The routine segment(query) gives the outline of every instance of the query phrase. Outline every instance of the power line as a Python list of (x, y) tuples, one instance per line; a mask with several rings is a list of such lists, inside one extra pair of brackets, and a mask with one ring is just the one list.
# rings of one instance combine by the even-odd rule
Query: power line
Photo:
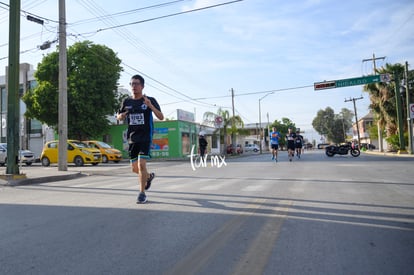
[[(22, 9), (21, 10), (20, 9), (21, 13), (23, 13), (24, 16), (31, 15), (29, 16), (35, 17), (41, 19), (45, 21), (51, 21), (49, 22), (59, 23), (59, 21), (54, 20), (40, 16), (34, 14), (29, 12)], [(0, 3), (2, 5), (7, 6), (8, 9), (9, 7), (9, 5), (5, 3), (1, 2)], [(5, 7), (4, 9), (6, 9)]]
[(152, 18), (123, 24), (107, 28), (99, 29), (95, 32), (99, 32), (111, 29), (123, 27), (138, 24), (156, 20), (175, 16), (198, 11), (217, 7), (235, 3), (243, 1), (244, 0), (233, 0), (235, 1), (231, 1), (214, 5), (212, 5), (200, 8), (190, 10), (171, 14), (166, 15)]
[[(236, 96), (240, 96), (255, 95), (259, 94), (279, 92), (293, 90), (302, 89), (307, 88), (314, 87), (314, 85), (304, 85), (306, 86), (301, 86), (284, 88), (271, 90), (263, 91), (251, 92), (247, 92), (236, 94), (234, 95)], [(205, 99), (209, 99), (222, 98), (231, 97), (231, 95), (225, 95), (221, 96), (211, 97), (199, 98), (195, 98), (198, 100)]]
[(148, 9), (157, 8), (166, 6), (178, 3), (178, 2), (189, 1), (187, 0), (177, 0), (175, 1), (167, 2), (159, 4), (144, 7), (130, 10), (111, 14), (101, 16), (93, 18), (80, 20), (70, 24), (71, 25), (75, 25), (87, 23), (96, 21), (96, 20), (100, 21), (101, 20), (118, 16), (131, 14), (139, 12)]

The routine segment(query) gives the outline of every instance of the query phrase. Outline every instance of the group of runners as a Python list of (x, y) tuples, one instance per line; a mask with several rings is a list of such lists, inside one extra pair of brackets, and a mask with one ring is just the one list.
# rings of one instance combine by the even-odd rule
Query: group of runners
[[(300, 131), (297, 131), (297, 133), (293, 132), (292, 128), (288, 128), (288, 132), (285, 137), (285, 138), (287, 142), (288, 158), (290, 162), (291, 162), (296, 152), (296, 155), (299, 160), (302, 152), (303, 142), (303, 137), (304, 136), (300, 135)], [(281, 137), (281, 135), (279, 131), (277, 131), (276, 127), (272, 127), (272, 131), (269, 134), (270, 138), (270, 142), (272, 154), (272, 158), (276, 163), (278, 160), (279, 140)]]

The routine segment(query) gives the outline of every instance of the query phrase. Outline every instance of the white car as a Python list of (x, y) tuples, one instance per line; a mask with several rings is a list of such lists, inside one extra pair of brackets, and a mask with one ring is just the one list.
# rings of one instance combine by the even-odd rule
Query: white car
[(251, 151), (256, 152), (258, 152), (260, 149), (258, 145), (254, 144), (246, 144), (244, 148), (244, 151), (247, 152)]
[[(19, 150), (19, 162), (25, 163), (28, 167), (29, 166), (34, 162), (35, 162), (35, 157), (33, 152), (28, 150)], [(4, 166), (7, 162), (7, 143), (0, 143), (0, 166)]]

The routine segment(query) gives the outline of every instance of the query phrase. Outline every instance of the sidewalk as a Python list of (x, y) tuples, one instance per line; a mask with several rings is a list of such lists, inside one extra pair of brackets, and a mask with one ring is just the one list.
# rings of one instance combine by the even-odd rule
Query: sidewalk
[(368, 150), (364, 151), (361, 151), (361, 153), (371, 154), (384, 156), (397, 157), (404, 157), (413, 158), (414, 160), (414, 154), (404, 153), (398, 154), (400, 153), (394, 152), (380, 152), (377, 150)]
[(79, 171), (58, 171), (58, 167), (54, 167), (50, 169), (23, 169), (26, 171), (20, 171), (20, 174), (16, 175), (4, 174), (6, 173), (0, 174), (0, 186), (10, 186), (25, 185), (43, 183), (47, 182), (56, 181), (68, 180), (88, 175)]

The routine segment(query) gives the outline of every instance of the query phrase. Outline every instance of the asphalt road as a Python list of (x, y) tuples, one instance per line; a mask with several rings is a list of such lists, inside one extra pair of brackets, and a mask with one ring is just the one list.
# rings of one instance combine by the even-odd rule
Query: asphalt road
[[(136, 205), (137, 177), (131, 173), (127, 163), (70, 168), (79, 169), (90, 176), (64, 181), (12, 187), (0, 186), (0, 274), (414, 274), (414, 158), (397, 158), (363, 154), (359, 157), (343, 156), (327, 157), (320, 150), (305, 153), (301, 158), (288, 163), (286, 152), (281, 152), (278, 163), (272, 162), (268, 154), (252, 154), (241, 157), (219, 159), (212, 167), (209, 161), (205, 167), (200, 162), (182, 161), (151, 162), (148, 167), (157, 174), (148, 193), (149, 203), (142, 205)], [(38, 165), (26, 169), (44, 169)]]

